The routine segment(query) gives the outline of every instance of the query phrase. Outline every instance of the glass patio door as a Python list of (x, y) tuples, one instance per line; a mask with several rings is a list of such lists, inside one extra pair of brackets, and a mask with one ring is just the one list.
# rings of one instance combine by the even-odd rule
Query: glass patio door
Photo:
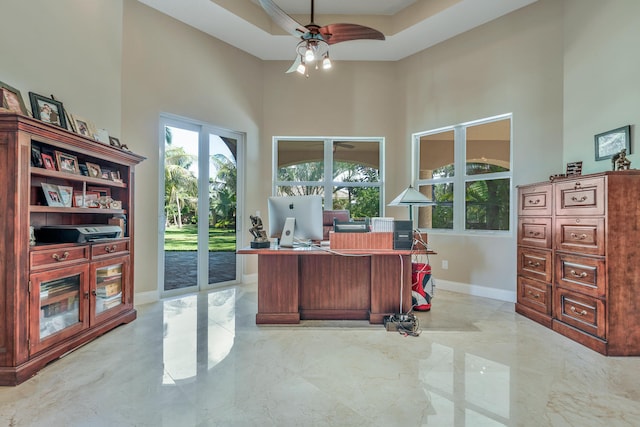
[(160, 180), (163, 188), (159, 236), (160, 242), (159, 264), (163, 295), (173, 295), (201, 290), (237, 282), (240, 269), (236, 256), (236, 237), (238, 233), (236, 218), (239, 185), (237, 177), (238, 157), (242, 150), (242, 135), (186, 120), (167, 117), (162, 117), (161, 123), (163, 163)]

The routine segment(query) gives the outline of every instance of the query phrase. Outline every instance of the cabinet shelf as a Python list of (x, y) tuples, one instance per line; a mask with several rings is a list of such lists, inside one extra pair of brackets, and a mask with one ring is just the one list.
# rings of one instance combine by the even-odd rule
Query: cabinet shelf
[(61, 207), (38, 205), (31, 205), (29, 209), (32, 213), (42, 212), (43, 213), (77, 213), (100, 214), (127, 214), (126, 210), (122, 209), (111, 209), (93, 208), (71, 207)]
[(127, 188), (127, 184), (123, 182), (118, 182), (101, 178), (98, 178), (58, 171), (35, 167), (30, 167), (31, 175), (44, 177), (64, 179), (69, 181), (84, 182), (88, 184), (93, 184), (101, 186), (107, 186), (117, 188)]
[(61, 301), (70, 299), (68, 297), (75, 297), (79, 295), (79, 289), (74, 289), (76, 290), (72, 290), (51, 295), (51, 294), (47, 297), (40, 300), (40, 306), (43, 307), (49, 305), (54, 304)]

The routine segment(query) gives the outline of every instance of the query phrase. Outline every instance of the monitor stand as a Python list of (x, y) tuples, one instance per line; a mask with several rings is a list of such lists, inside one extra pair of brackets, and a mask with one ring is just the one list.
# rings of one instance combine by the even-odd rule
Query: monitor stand
[(293, 247), (294, 238), (295, 218), (293, 217), (287, 217), (283, 228), (281, 236), (279, 245), (282, 247)]

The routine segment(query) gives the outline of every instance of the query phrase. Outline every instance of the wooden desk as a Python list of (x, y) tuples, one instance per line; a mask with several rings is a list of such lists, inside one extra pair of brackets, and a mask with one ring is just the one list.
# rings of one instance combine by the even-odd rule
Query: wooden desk
[(411, 251), (387, 249), (369, 250), (352, 250), (342, 249), (332, 252), (327, 248), (273, 248), (257, 249), (246, 248), (236, 251), (240, 254), (258, 254), (258, 310), (256, 317), (256, 324), (297, 324), (302, 319), (340, 320), (367, 320), (371, 323), (382, 323), (384, 316), (398, 312), (400, 308), (400, 294), (402, 281), (402, 310), (406, 313), (411, 307)]

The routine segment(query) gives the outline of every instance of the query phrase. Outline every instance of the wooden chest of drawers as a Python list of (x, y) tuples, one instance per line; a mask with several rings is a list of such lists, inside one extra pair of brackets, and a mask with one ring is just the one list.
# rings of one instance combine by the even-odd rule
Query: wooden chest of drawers
[(640, 253), (640, 170), (610, 172), (566, 178), (553, 182), (518, 187), (518, 297), (516, 311), (602, 354), (616, 356), (640, 355), (640, 265), (638, 261)]

